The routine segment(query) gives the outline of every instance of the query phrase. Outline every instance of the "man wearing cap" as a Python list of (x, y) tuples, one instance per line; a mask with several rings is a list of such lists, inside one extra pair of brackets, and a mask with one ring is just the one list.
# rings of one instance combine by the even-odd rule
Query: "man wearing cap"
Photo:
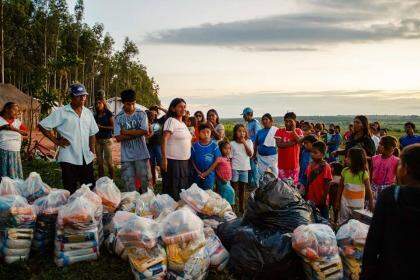
[[(88, 94), (85, 88), (82, 84), (71, 84), (69, 91), (71, 98), (71, 103), (57, 109), (39, 123), (39, 128), (43, 134), (55, 144), (60, 147), (58, 158), (62, 172), (62, 180), (64, 188), (68, 190), (72, 193), (77, 189), (79, 184), (90, 184), (94, 185), (95, 181), (94, 176), (93, 164), (95, 144), (95, 135), (99, 130), (91, 111), (84, 106)], [(55, 128), (61, 137), (55, 137), (51, 131)]]
[[(253, 111), (250, 107), (246, 107), (241, 114), (247, 123), (248, 138), (254, 143), (256, 139), (257, 132), (262, 128), (258, 120), (254, 118), (253, 117)], [(251, 169), (249, 172), (249, 184), (251, 187), (255, 187), (258, 185), (257, 178), (257, 167), (256, 162), (254, 158), (253, 158), (249, 161), (251, 161)]]

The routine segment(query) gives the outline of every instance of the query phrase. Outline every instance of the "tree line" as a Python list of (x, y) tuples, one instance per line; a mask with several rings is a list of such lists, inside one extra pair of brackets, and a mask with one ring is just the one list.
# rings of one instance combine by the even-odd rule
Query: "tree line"
[[(83, 21), (85, 10), (83, 0), (78, 0), (72, 14), (69, 10), (66, 0), (0, 0), (1, 10), (1, 45), (2, 83), (9, 83), (39, 99), (43, 105), (43, 111), (48, 110), (54, 102), (62, 104), (68, 101), (67, 89), (72, 82), (79, 82), (85, 85), (89, 93), (94, 93), (100, 89), (104, 90), (107, 98), (114, 96), (126, 88), (134, 88), (138, 93), (138, 102), (146, 106), (160, 103), (158, 95), (159, 87), (153, 78), (149, 77), (146, 68), (138, 59), (139, 49), (133, 41), (126, 37), (121, 50), (114, 50), (115, 41), (109, 34), (104, 32), (104, 26), (101, 22), (90, 26)], [(89, 99), (91, 105), (94, 101), (94, 94), (90, 94)]]

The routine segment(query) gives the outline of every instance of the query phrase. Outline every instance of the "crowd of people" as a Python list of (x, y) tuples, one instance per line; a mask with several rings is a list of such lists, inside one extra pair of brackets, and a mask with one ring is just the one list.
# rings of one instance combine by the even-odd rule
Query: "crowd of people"
[[(41, 132), (60, 148), (57, 160), (61, 166), (63, 187), (73, 193), (81, 184), (95, 184), (94, 163), (95, 153), (99, 177), (104, 176), (107, 168), (110, 179), (115, 177), (112, 155), (113, 138), (121, 144), (121, 176), (125, 184), (125, 191), (138, 190), (143, 193), (156, 185), (158, 170), (162, 177), (162, 191), (179, 200), (180, 191), (195, 183), (204, 190), (211, 189), (216, 191), (240, 212), (244, 212), (247, 194), (258, 187), (259, 178), (266, 172), (270, 172), (280, 179), (288, 181), (298, 189), (302, 196), (318, 208), (322, 216), (338, 225), (348, 221), (354, 209), (367, 209), (375, 212), (366, 246), (365, 263), (365, 276), (374, 275), (378, 263), (390, 266), (383, 271), (395, 272), (397, 265), (405, 266), (411, 262), (399, 257), (395, 262), (395, 240), (399, 239), (405, 250), (410, 251), (410, 245), (419, 231), (420, 161), (420, 136), (415, 135), (415, 123), (407, 122), (404, 126), (406, 135), (397, 140), (376, 122), (370, 124), (366, 116), (357, 115), (342, 136), (340, 126), (335, 124), (312, 123), (304, 120), (299, 121), (295, 113), (289, 112), (284, 115), (284, 126), (277, 128), (270, 113), (263, 114), (260, 122), (254, 117), (252, 108), (246, 107), (242, 113), (244, 122), (234, 125), (232, 139), (227, 139), (223, 125), (216, 110), (212, 109), (205, 115), (201, 110), (190, 116), (185, 99), (175, 97), (167, 110), (154, 105), (145, 111), (136, 107), (136, 93), (130, 89), (121, 92), (122, 109), (115, 117), (108, 108), (102, 91), (96, 99), (95, 108), (93, 112), (85, 107), (87, 92), (82, 84), (73, 84), (70, 88), (71, 102), (55, 110), (38, 124)], [(8, 102), (0, 113), (0, 175), (15, 178), (23, 178), (20, 155), (22, 137), (27, 134), (27, 128), (18, 120), (19, 110), (17, 103)], [(390, 221), (400, 227), (388, 226)]]

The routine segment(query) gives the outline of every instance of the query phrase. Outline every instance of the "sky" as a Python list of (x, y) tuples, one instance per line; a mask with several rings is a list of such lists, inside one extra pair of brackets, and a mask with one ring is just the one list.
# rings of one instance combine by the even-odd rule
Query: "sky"
[[(100, 21), (116, 41), (116, 49), (120, 48), (126, 35), (136, 42), (140, 51), (139, 58), (159, 85), (161, 102), (167, 106), (173, 97), (184, 97), (189, 111), (216, 109), (222, 117), (239, 117), (243, 107), (252, 107), (257, 116), (269, 112), (277, 116), (293, 110), (299, 115), (376, 114), (420, 115), (420, 33), (420, 0), (252, 0), (85, 0), (85, 19), (90, 25)], [(75, 0), (69, 0), (69, 8), (73, 9)]]

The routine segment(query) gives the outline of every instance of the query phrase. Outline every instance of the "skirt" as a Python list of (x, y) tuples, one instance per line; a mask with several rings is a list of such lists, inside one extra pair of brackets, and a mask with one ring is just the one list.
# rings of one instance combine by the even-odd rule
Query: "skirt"
[(189, 160), (177, 160), (167, 159), (167, 171), (162, 174), (163, 184), (163, 192), (169, 195), (176, 201), (180, 200), (180, 195), (181, 189), (185, 189), (189, 188), (190, 184), (190, 171)]
[(18, 179), (23, 179), (23, 171), (22, 167), (20, 151), (17, 152), (0, 149), (0, 175), (1, 177), (6, 176), (15, 179), (20, 178)]

